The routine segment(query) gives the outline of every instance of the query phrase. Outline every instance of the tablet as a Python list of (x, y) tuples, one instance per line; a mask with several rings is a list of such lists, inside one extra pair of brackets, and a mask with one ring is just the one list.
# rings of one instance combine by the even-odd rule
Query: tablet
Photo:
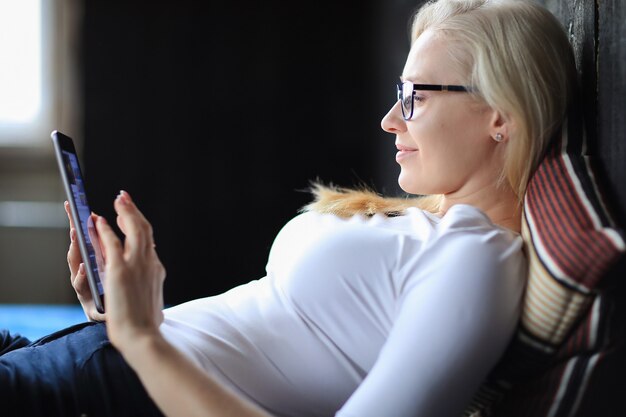
[(67, 135), (55, 130), (51, 134), (54, 149), (66, 195), (69, 203), (71, 216), (76, 230), (76, 234), (90, 289), (96, 308), (100, 313), (104, 313), (104, 290), (103, 286), (104, 272), (104, 260), (92, 216), (92, 212), (88, 203), (85, 184), (73, 140)]

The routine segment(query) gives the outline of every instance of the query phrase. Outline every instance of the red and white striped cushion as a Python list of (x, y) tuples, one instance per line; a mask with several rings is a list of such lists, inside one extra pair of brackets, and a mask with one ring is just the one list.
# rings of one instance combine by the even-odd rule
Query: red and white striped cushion
[(542, 162), (532, 177), (525, 197), (522, 230), (529, 261), (529, 273), (521, 320), (516, 334), (504, 356), (474, 398), (464, 415), (505, 417), (529, 416), (538, 417), (574, 415), (586, 391), (589, 377), (602, 359), (607, 340), (599, 334), (609, 316), (604, 290), (608, 270), (626, 253), (624, 233), (612, 220), (598, 189), (589, 157), (584, 155), (584, 131), (581, 117), (570, 117), (551, 144)]

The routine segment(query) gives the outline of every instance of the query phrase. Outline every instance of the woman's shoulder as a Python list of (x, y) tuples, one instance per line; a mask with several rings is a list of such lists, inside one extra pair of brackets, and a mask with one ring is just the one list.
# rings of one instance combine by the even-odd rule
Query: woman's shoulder
[(443, 230), (466, 231), (470, 232), (491, 231), (504, 235), (508, 235), (512, 237), (518, 237), (519, 233), (507, 228), (501, 226), (495, 223), (478, 207), (468, 204), (455, 204), (449, 208), (443, 216), (439, 217), (439, 225)]
[(463, 204), (455, 204), (438, 221), (436, 228), (436, 237), (432, 240), (449, 252), (456, 250), (467, 251), (475, 256), (500, 254), (513, 255), (517, 256), (522, 254), (523, 240), (520, 234), (512, 230), (493, 223), (489, 217), (480, 209), (471, 205)]
[(487, 215), (479, 209), (470, 205), (459, 204), (451, 207), (437, 223), (435, 234), (424, 246), (418, 263), (407, 271), (407, 282), (415, 284), (435, 281), (447, 288), (460, 288), (467, 284), (490, 291), (496, 288), (506, 288), (507, 293), (516, 298), (525, 283), (527, 267), (523, 239), (518, 233), (493, 223)]

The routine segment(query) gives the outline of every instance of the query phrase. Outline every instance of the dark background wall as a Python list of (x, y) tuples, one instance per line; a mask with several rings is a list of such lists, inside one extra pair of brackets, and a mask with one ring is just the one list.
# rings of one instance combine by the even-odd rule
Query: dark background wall
[(626, 211), (626, 146), (626, 113), (625, 108), (626, 78), (626, 4), (621, 0), (597, 2), (588, 0), (545, 0), (544, 4), (556, 15), (568, 30), (576, 55), (576, 60), (583, 88), (582, 103), (588, 135), (588, 154), (592, 157), (602, 191), (607, 197), (607, 204), (621, 226), (625, 227)]
[[(569, 33), (574, 50), (582, 88), (582, 104), (587, 135), (587, 153), (596, 176), (599, 189), (605, 200), (606, 207), (613, 216), (617, 226), (625, 230), (626, 226), (626, 27), (626, 3), (622, 0), (599, 1), (587, 0), (544, 0), (543, 3), (557, 16)], [(626, 277), (626, 259), (622, 259), (610, 272), (611, 280), (621, 287), (625, 285), (623, 278)]]
[[(83, 63), (85, 176), (90, 188), (90, 202), (94, 210), (113, 219), (112, 201), (119, 189), (128, 190), (153, 224), (158, 252), (168, 272), (165, 288), (166, 303), (175, 303), (200, 296), (213, 294), (264, 275), (264, 265), (275, 233), (311, 198), (303, 191), (312, 179), (348, 186), (364, 183), (385, 194), (397, 194), (394, 138), (380, 130), (380, 120), (395, 100), (394, 86), (408, 51), (408, 11), (415, 7), (414, 1), (389, 5), (379, 1), (313, 2), (304, 7), (299, 2), (153, 1), (116, 2), (93, 0), (84, 3), (82, 54)], [(394, 39), (395, 47), (386, 48), (380, 39)]]
[[(394, 100), (394, 86), (409, 48), (407, 27), (410, 14), (420, 3), (406, 0), (327, 1), (307, 3), (271, 1), (147, 1), (119, 2), (92, 0), (84, 3), (83, 38), (81, 48), (83, 66), (85, 171), (93, 208), (113, 219), (111, 202), (120, 188), (128, 190), (153, 224), (160, 257), (169, 272), (165, 287), (166, 304), (220, 292), (242, 282), (263, 276), (266, 258), (274, 236), (310, 197), (303, 191), (314, 178), (347, 186), (364, 183), (387, 195), (401, 194), (396, 182), (398, 170), (394, 160), (393, 138), (380, 130), (380, 120)], [(589, 129), (589, 150), (598, 163), (599, 182), (619, 225), (625, 226), (626, 196), (624, 189), (626, 150), (624, 108), (626, 93), (626, 39), (623, 1), (617, 0), (597, 3), (590, 0), (545, 0), (545, 4), (559, 17), (571, 34), (583, 83), (586, 121)]]

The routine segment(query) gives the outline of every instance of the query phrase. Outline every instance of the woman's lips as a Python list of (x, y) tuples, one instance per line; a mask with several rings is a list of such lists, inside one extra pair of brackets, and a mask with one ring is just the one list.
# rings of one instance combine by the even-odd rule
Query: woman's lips
[(411, 148), (403, 145), (397, 144), (396, 145), (396, 149), (397, 147), (398, 151), (396, 155), (396, 161), (399, 162), (403, 159), (415, 154), (419, 150), (416, 148)]

